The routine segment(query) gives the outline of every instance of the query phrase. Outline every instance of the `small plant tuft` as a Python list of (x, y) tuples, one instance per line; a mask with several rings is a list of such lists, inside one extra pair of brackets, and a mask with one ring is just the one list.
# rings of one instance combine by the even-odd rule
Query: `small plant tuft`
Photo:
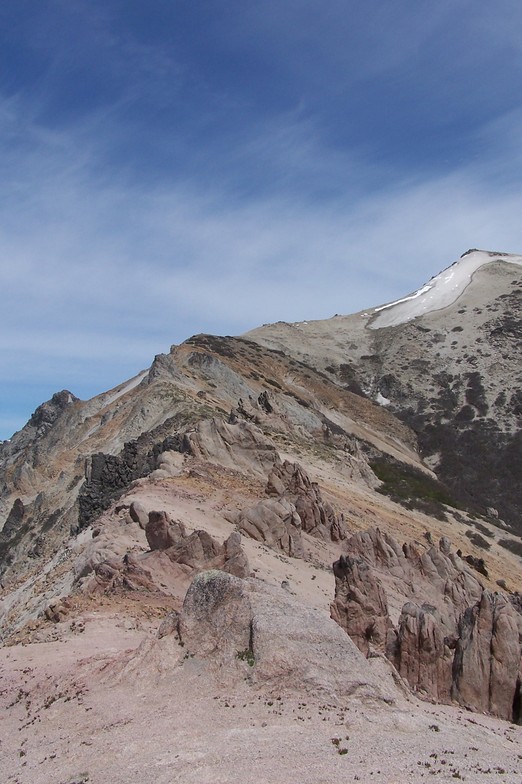
[(237, 651), (236, 658), (242, 661), (246, 661), (249, 666), (253, 667), (255, 663), (255, 659), (253, 651), (249, 649), (245, 649), (244, 651)]

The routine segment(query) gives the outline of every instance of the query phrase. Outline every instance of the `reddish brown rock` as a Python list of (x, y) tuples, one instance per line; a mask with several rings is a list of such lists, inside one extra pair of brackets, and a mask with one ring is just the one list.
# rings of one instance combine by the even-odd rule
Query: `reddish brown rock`
[(301, 521), (302, 530), (316, 537), (329, 541), (339, 541), (346, 538), (346, 529), (342, 515), (338, 516), (331, 505), (323, 499), (318, 484), (312, 481), (299, 464), (286, 461), (282, 463), (276, 463), (269, 476), (266, 491), (269, 496), (283, 497), (294, 504)]
[(45, 609), (44, 614), (47, 619), (55, 623), (59, 623), (65, 619), (70, 611), (71, 605), (67, 598), (62, 598), (53, 602)]
[(237, 577), (246, 577), (250, 575), (250, 569), (247, 557), (241, 545), (241, 536), (239, 532), (233, 532), (224, 543), (225, 557), (223, 568), (226, 572)]
[(401, 676), (406, 680), (413, 690), (422, 692), (426, 696), (440, 702), (449, 702), (451, 695), (453, 654), (451, 648), (451, 640), (445, 639), (440, 622), (430, 608), (418, 606), (409, 601), (403, 607), (393, 646), (388, 646), (387, 654), (396, 667)]
[(157, 590), (152, 573), (142, 565), (137, 557), (129, 553), (121, 559), (114, 558), (105, 560), (94, 567), (94, 578), (89, 587), (89, 593), (107, 593), (118, 589), (135, 591), (140, 590), (153, 591)]
[(146, 527), (146, 535), (151, 550), (163, 550), (171, 561), (188, 567), (196, 571), (211, 568), (222, 569), (240, 577), (248, 576), (250, 572), (247, 558), (241, 546), (241, 538), (238, 532), (233, 532), (223, 545), (204, 530), (197, 530), (188, 535), (184, 525), (178, 521), (172, 521), (166, 512), (158, 512), (154, 511), (149, 513), (149, 521)]
[(512, 720), (517, 691), (520, 687), (519, 675), (521, 660), (521, 652), (519, 632), (519, 622), (515, 611), (505, 596), (499, 593), (484, 591), (480, 602), (465, 611), (459, 624), (459, 637), (455, 655), (453, 696), (462, 705), (478, 710), (490, 712), (502, 718)]
[[(331, 607), (331, 615), (365, 653), (374, 645), (384, 652), (413, 690), (430, 699), (447, 703), (453, 700), (470, 709), (488, 712), (505, 719), (518, 720), (521, 714), (521, 658), (522, 618), (507, 596), (486, 591), (464, 561), (452, 550), (450, 541), (444, 536), (437, 547), (433, 545), (424, 553), (412, 545), (399, 546), (392, 537), (377, 528), (356, 534), (347, 541), (346, 548), (350, 554), (334, 564), (336, 583), (335, 599)], [(408, 597), (394, 630), (387, 613), (385, 586)]]
[(406, 543), (401, 546), (392, 536), (378, 528), (372, 528), (362, 532), (358, 532), (347, 540), (345, 548), (350, 555), (356, 555), (370, 564), (382, 582), (393, 586), (395, 591), (419, 605), (428, 602), (436, 607), (445, 636), (455, 634), (459, 617), (465, 609), (479, 600), (484, 588), (477, 578), (457, 554), (452, 552), (449, 540), (443, 536), (438, 546), (432, 545), (428, 550), (422, 551), (416, 544)]
[(146, 525), (145, 530), (147, 541), (151, 550), (165, 550), (175, 545), (186, 536), (186, 531), (183, 523), (176, 521), (172, 521), (166, 512), (162, 511), (150, 511), (148, 517), (148, 521)]
[(333, 566), (335, 577), (335, 598), (330, 608), (331, 616), (348, 634), (363, 654), (369, 655), (371, 646), (383, 652), (386, 650), (388, 633), (393, 629), (388, 613), (386, 597), (382, 585), (367, 562), (362, 559), (342, 556)]
[(281, 550), (291, 557), (304, 557), (304, 551), (301, 533), (301, 520), (294, 505), (284, 498), (263, 500), (254, 506), (239, 513), (235, 520), (238, 529), (252, 538), (265, 544), (272, 548)]

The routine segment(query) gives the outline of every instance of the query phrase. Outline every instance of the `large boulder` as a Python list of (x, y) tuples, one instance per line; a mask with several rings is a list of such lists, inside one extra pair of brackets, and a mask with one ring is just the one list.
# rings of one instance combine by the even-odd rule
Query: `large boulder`
[(138, 523), (141, 528), (145, 531), (148, 520), (148, 513), (146, 509), (142, 503), (137, 500), (133, 500), (130, 505), (129, 512), (130, 519), (134, 522)]
[(350, 696), (366, 701), (390, 702), (394, 693), (392, 688), (379, 683), (369, 664), (346, 634), (322, 611), (303, 605), (286, 591), (253, 579), (242, 580), (217, 570), (201, 572), (194, 579), (186, 595), (179, 625), (179, 631), (187, 658), (194, 655), (229, 673), (235, 670), (244, 678), (245, 672), (252, 681), (278, 693), (288, 690), (297, 690), (301, 695), (305, 692), (322, 693), (333, 699)]
[(169, 516), (165, 511), (156, 511), (154, 510), (148, 513), (148, 522), (146, 523), (145, 530), (147, 541), (151, 550), (165, 550), (177, 544), (186, 537), (186, 529), (182, 522), (178, 521), (172, 521)]

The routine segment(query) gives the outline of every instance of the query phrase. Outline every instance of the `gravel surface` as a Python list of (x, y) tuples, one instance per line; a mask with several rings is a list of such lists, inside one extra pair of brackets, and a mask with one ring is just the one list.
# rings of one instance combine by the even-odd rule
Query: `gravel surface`
[(23, 784), (169, 784), (173, 782), (213, 784), (236, 781), (245, 784), (318, 784), (335, 781), (386, 782), (454, 781), (522, 783), (522, 728), (462, 709), (419, 702), (413, 697), (379, 709), (360, 702), (325, 701), (320, 695), (297, 694), (282, 687), (280, 694), (270, 696), (249, 683), (247, 663), (244, 679), (231, 680), (227, 673), (211, 671), (198, 659), (185, 659), (174, 637), (155, 639), (156, 620), (133, 620), (106, 609), (51, 628), (56, 640), (0, 648), (0, 756), (1, 781)]

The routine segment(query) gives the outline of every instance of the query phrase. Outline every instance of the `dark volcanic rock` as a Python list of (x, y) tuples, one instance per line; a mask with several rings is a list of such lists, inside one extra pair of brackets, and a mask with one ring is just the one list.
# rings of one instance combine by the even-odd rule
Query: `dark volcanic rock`
[(155, 468), (155, 458), (154, 454), (141, 448), (138, 440), (126, 444), (120, 455), (116, 456), (101, 453), (95, 454), (86, 461), (86, 481), (81, 490), (78, 498), (79, 508), (78, 517), (80, 530), (85, 527), (103, 511), (128, 488), (132, 481), (147, 475)]
[(21, 499), (17, 498), (15, 501), (7, 518), (1, 533), (3, 537), (7, 540), (11, 538), (15, 534), (22, 524), (25, 514), (25, 508)]
[(63, 390), (54, 394), (50, 400), (40, 405), (32, 415), (28, 423), (29, 426), (35, 428), (39, 436), (45, 434), (65, 409), (70, 405), (80, 399), (67, 390)]

